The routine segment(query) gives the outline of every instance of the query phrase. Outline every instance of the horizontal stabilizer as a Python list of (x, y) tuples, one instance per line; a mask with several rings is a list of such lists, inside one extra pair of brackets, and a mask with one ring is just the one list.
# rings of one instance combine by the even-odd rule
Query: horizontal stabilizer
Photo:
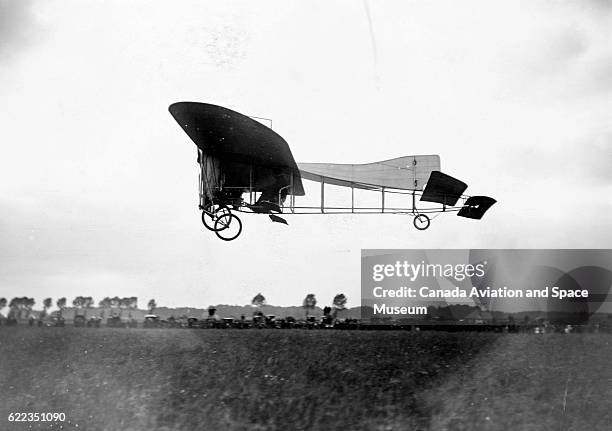
[(433, 171), (428, 180), (420, 200), (422, 201), (433, 202), (451, 206), (455, 205), (467, 187), (467, 185), (461, 181), (439, 171)]
[(475, 219), (481, 219), (486, 212), (492, 205), (496, 203), (496, 200), (490, 197), (484, 196), (473, 196), (468, 198), (463, 207), (458, 213), (457, 215), (463, 217)]
[(272, 222), (281, 223), (287, 225), (288, 225), (288, 222), (286, 220), (279, 216), (272, 214), (269, 215), (269, 216)]

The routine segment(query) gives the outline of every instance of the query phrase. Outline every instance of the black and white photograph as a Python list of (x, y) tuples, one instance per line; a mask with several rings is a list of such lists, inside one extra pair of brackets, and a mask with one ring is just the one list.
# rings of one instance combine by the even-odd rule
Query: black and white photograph
[(494, 430), (612, 430), (612, 425), (612, 131), (612, 0), (227, 0), (0, 0), (0, 430), (173, 431), (215, 430)]

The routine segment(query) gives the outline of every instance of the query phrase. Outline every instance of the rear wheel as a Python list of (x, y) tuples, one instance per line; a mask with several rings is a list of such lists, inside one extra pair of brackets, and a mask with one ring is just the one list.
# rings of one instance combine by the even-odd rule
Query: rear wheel
[[(201, 215), (203, 225), (209, 230), (216, 231), (215, 223), (218, 218), (223, 215), (231, 212), (225, 205), (212, 205), (202, 210), (202, 217)], [(221, 224), (218, 228), (225, 229)]]
[(430, 219), (427, 215), (423, 214), (418, 214), (420, 215), (415, 216), (413, 220), (413, 223), (416, 229), (421, 230), (425, 230), (429, 227), (430, 223)]
[(242, 230), (242, 224), (240, 219), (235, 215), (229, 212), (219, 216), (215, 221), (214, 230), (217, 236), (221, 239), (225, 241), (231, 241), (237, 238), (240, 234)]

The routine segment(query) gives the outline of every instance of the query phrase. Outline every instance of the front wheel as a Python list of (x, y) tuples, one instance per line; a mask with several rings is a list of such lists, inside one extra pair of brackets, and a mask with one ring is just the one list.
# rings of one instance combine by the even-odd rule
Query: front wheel
[(215, 220), (214, 229), (217, 236), (221, 239), (225, 241), (231, 241), (237, 238), (240, 234), (242, 230), (242, 224), (240, 219), (235, 215), (231, 213), (226, 213), (221, 215)]
[(415, 216), (413, 220), (413, 223), (416, 229), (421, 230), (425, 230), (429, 227), (430, 223), (430, 219), (427, 215), (423, 214), (418, 214), (420, 215)]
[[(209, 230), (216, 231), (215, 223), (217, 219), (221, 216), (230, 212), (230, 211), (226, 206), (222, 205), (212, 205), (202, 210), (202, 217), (201, 215), (203, 225)], [(220, 229), (224, 229), (224, 227), (220, 225)]]

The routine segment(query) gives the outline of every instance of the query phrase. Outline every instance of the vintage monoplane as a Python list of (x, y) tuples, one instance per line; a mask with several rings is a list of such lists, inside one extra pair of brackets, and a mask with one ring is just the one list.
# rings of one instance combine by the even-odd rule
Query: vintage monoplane
[[(486, 196), (468, 196), (463, 194), (468, 185), (440, 171), (440, 158), (436, 155), (407, 156), (365, 164), (296, 163), (286, 141), (269, 127), (250, 117), (220, 106), (193, 102), (178, 102), (169, 107), (170, 113), (197, 146), (197, 161), (199, 165), (199, 205), (204, 226), (223, 240), (230, 241), (238, 237), (242, 230), (242, 223), (235, 212), (268, 214), (272, 221), (287, 224), (278, 214), (373, 214), (405, 214), (413, 216), (414, 226), (421, 231), (428, 228), (433, 214), (456, 212), (458, 216), (479, 220), (497, 200)], [(320, 200), (317, 206), (297, 206), (294, 197), (305, 195), (302, 179), (320, 183)], [(351, 188), (351, 204), (338, 206), (326, 204), (326, 185)], [(363, 206), (355, 203), (355, 189), (380, 194), (379, 204)], [(389, 195), (406, 195), (407, 205), (386, 205), (385, 200)], [(417, 201), (434, 203), (435, 207), (417, 208)]]

